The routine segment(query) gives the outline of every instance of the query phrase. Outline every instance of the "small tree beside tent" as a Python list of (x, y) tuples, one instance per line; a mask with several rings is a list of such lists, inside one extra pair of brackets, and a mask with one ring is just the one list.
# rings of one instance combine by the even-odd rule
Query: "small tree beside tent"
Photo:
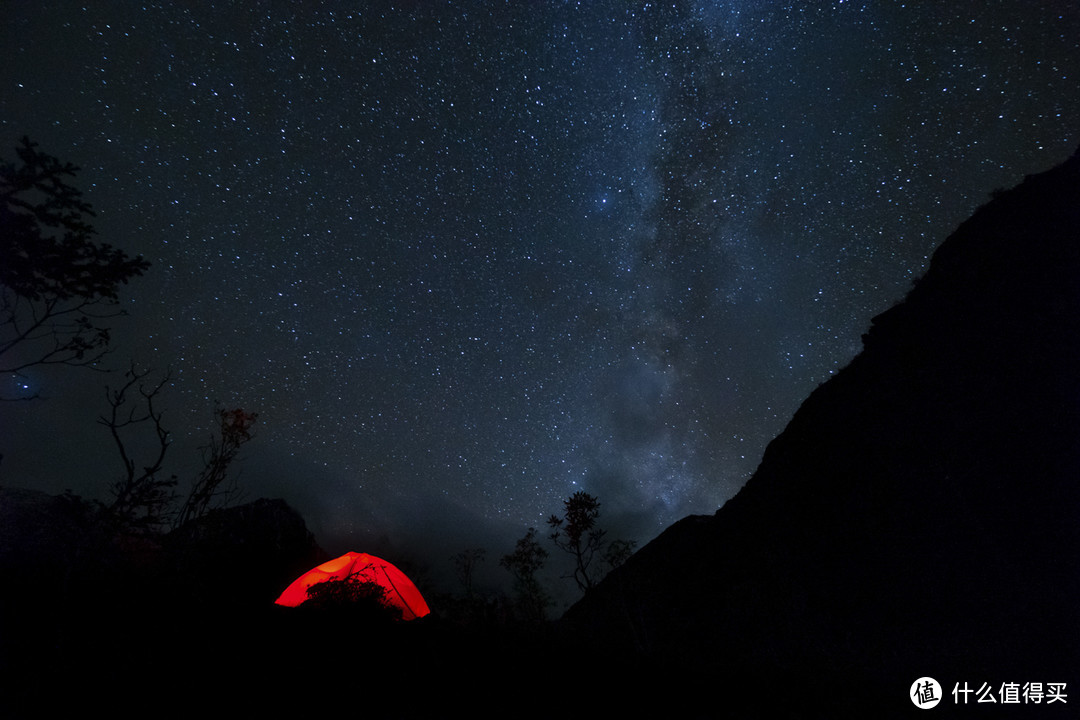
[(631, 555), (636, 544), (634, 541), (619, 540), (605, 541), (606, 531), (597, 526), (600, 509), (599, 499), (587, 493), (578, 491), (564, 502), (565, 516), (552, 515), (547, 521), (552, 530), (550, 539), (562, 550), (570, 555), (574, 563), (571, 576), (582, 592), (587, 592), (593, 588), (603, 574), (601, 563), (593, 562), (598, 559), (611, 568), (617, 567)]
[[(402, 620), (412, 620), (429, 614), (430, 610), (420, 591), (404, 573), (389, 562), (365, 553), (349, 552), (342, 556), (322, 564), (305, 573), (291, 583), (276, 601), (278, 605), (293, 607), (301, 605), (314, 597), (318, 601), (326, 601), (330, 595), (336, 596), (354, 594), (365, 599), (378, 596), (375, 585), (382, 591), (381, 603), (400, 610)], [(333, 584), (330, 589), (322, 588), (311, 591), (313, 586), (328, 582)]]

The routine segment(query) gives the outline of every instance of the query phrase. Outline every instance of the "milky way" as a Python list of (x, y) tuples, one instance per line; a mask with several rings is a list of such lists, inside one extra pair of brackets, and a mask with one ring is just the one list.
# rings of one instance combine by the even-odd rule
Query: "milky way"
[[(24, 133), (60, 159), (76, 163), (102, 239), (151, 260), (151, 272), (127, 289), (112, 364), (172, 369), (167, 412), (178, 441), (172, 455), (182, 470), (211, 426), (215, 406), (240, 406), (259, 413), (258, 437), (249, 447), (242, 480), (250, 496), (281, 496), (301, 510), (321, 541), (350, 550), (358, 537), (382, 538), (436, 559), (471, 544), (502, 553), (579, 488), (599, 496), (610, 528), (644, 542), (684, 514), (714, 511), (748, 479), (764, 450), (808, 393), (851, 359), (871, 318), (901, 298), (945, 236), (992, 192), (1063, 160), (1080, 140), (1080, 9), (1065, 1), (911, 3), (846, 1), (801, 8), (778, 2), (506, 2), (91, 4), (64, 2), (10, 3), (0, 37), (0, 150), (6, 160)], [(95, 424), (108, 378), (71, 372), (30, 376), (50, 399), (8, 409), (3, 482), (95, 494), (107, 486), (114, 458)]]

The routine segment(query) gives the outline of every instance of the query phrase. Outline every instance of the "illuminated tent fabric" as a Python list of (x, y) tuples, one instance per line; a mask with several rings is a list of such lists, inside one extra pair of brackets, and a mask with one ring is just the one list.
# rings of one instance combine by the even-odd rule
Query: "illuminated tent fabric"
[(364, 553), (349, 552), (342, 556), (324, 563), (305, 573), (291, 583), (275, 602), (284, 606), (295, 607), (308, 600), (308, 588), (313, 585), (331, 580), (340, 580), (356, 574), (362, 580), (376, 582), (385, 590), (385, 601), (402, 610), (402, 619), (410, 620), (430, 614), (430, 609), (419, 591), (409, 578), (395, 566), (377, 557)]

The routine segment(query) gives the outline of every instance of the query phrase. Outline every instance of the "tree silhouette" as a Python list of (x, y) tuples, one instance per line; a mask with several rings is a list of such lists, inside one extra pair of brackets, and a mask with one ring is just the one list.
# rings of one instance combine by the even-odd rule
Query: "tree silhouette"
[[(212, 508), (226, 504), (237, 491), (235, 479), (228, 473), (242, 446), (252, 438), (252, 427), (258, 415), (240, 410), (218, 410), (219, 430), (203, 448), (203, 466), (194, 480), (187, 496), (177, 509), (174, 504), (180, 497), (175, 491), (178, 481), (176, 475), (165, 475), (164, 468), (166, 455), (171, 444), (171, 435), (158, 408), (159, 396), (171, 378), (167, 372), (157, 381), (150, 381), (151, 370), (140, 371), (133, 365), (124, 375), (125, 381), (118, 389), (107, 388), (108, 411), (98, 418), (98, 423), (108, 428), (123, 465), (124, 473), (110, 488), (112, 501), (102, 505), (114, 529), (121, 532), (152, 533), (171, 527), (176, 528), (203, 516)], [(151, 443), (137, 436), (147, 434), (153, 437)], [(143, 455), (143, 462), (137, 462), (136, 454)]]
[(514, 587), (517, 594), (519, 607), (527, 620), (534, 622), (544, 621), (546, 610), (551, 600), (538, 581), (536, 574), (544, 565), (548, 556), (547, 552), (536, 540), (536, 528), (529, 528), (526, 534), (517, 541), (514, 552), (500, 558), (500, 565), (510, 571), (514, 578)]
[(177, 514), (174, 526), (179, 527), (205, 514), (216, 505), (225, 503), (236, 491), (235, 480), (229, 483), (229, 469), (243, 445), (252, 439), (252, 428), (257, 418), (257, 414), (246, 412), (239, 408), (231, 410), (220, 409), (217, 414), (220, 422), (219, 433), (211, 437), (209, 444), (203, 447), (203, 468), (196, 478), (188, 495)]
[(602, 554), (603, 561), (612, 569), (622, 565), (633, 553), (636, 546), (636, 542), (631, 540), (616, 539), (609, 542)]
[(451, 558), (454, 565), (456, 575), (463, 588), (466, 599), (471, 599), (474, 593), (473, 586), (474, 573), (477, 565), (485, 559), (486, 551), (482, 548), (467, 548)]
[(585, 492), (580, 491), (573, 494), (568, 500), (564, 501), (565, 518), (553, 514), (547, 521), (552, 530), (550, 537), (557, 546), (572, 556), (574, 563), (573, 578), (582, 591), (587, 591), (595, 584), (589, 569), (596, 554), (602, 548), (605, 531), (596, 527), (596, 521), (599, 515), (599, 500)]
[[(127, 532), (144, 533), (157, 531), (165, 525), (172, 511), (170, 507), (175, 497), (173, 489), (177, 483), (176, 475), (165, 476), (163, 469), (166, 454), (170, 446), (170, 433), (164, 425), (161, 412), (155, 406), (156, 399), (170, 378), (167, 373), (157, 382), (147, 381), (150, 371), (138, 371), (134, 365), (124, 374), (125, 382), (119, 388), (106, 390), (109, 410), (98, 418), (98, 423), (108, 428), (123, 465), (124, 474), (110, 489), (112, 501), (104, 507), (117, 529)], [(146, 462), (136, 462), (134, 447), (147, 447), (147, 442), (132, 443), (130, 436), (133, 430), (139, 427), (150, 426), (155, 440)]]
[(18, 377), (31, 366), (62, 365), (94, 368), (108, 351), (111, 337), (105, 321), (124, 313), (117, 306), (118, 286), (145, 272), (150, 264), (140, 257), (133, 258), (108, 244), (93, 242), (95, 231), (89, 220), (94, 214), (90, 205), (81, 199), (81, 192), (67, 182), (80, 169), (38, 150), (36, 144), (24, 137), (16, 151), (19, 163), (0, 162), (0, 374)]
[(607, 532), (596, 525), (601, 508), (597, 498), (580, 490), (564, 501), (565, 517), (553, 515), (547, 521), (552, 530), (550, 537), (557, 547), (570, 554), (575, 565), (571, 576), (583, 592), (590, 590), (599, 579), (598, 563), (594, 563), (598, 556), (612, 568), (620, 564), (631, 554), (636, 543), (619, 539), (608, 543), (603, 540)]

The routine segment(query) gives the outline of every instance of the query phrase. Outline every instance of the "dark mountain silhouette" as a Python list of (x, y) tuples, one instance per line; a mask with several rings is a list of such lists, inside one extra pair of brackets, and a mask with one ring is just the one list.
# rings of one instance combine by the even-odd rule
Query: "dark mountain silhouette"
[(281, 592), (297, 575), (331, 558), (316, 542), (301, 516), (281, 499), (258, 499), (247, 504), (210, 511), (207, 515), (168, 534), (164, 540), (162, 562), (168, 570), (169, 581), (166, 585), (170, 594), (183, 598), (185, 603), (210, 608), (219, 608), (226, 604), (241, 609), (273, 603)]
[[(325, 558), (298, 515), (281, 501), (261, 501), (213, 513), (167, 536), (118, 536), (99, 527), (94, 505), (77, 498), (0, 488), (0, 705), (5, 717), (40, 717), (66, 705), (109, 709), (110, 717), (225, 708), (282, 715), (296, 702), (307, 712), (341, 709), (386, 717), (438, 717), (460, 712), (483, 717), (920, 717), (907, 695), (917, 677), (935, 677), (951, 706), (953, 683), (999, 688), (1003, 683), (1066, 683), (1068, 692), (1080, 693), (1080, 382), (1080, 152), (1066, 163), (996, 196), (947, 239), (905, 301), (875, 319), (858, 358), (807, 399), (783, 433), (770, 444), (752, 481), (713, 516), (693, 516), (676, 523), (591, 590), (556, 626), (499, 624), (461, 625), (433, 615), (413, 621), (373, 626), (347, 614), (276, 607), (272, 599), (292, 579)], [(1066, 717), (1080, 697), (1064, 705), (968, 707), (973, 716)], [(965, 715), (954, 706), (938, 714)]]
[[(278, 593), (297, 573), (326, 558), (298, 513), (281, 500), (262, 499), (240, 506), (216, 510), (172, 533), (160, 535), (128, 535), (113, 531), (96, 505), (72, 495), (51, 496), (34, 490), (0, 487), (0, 572), (4, 590), (0, 595), (0, 711), (7, 717), (41, 717), (69, 704), (81, 707), (135, 708), (161, 691), (160, 684), (183, 681), (194, 685), (174, 701), (202, 697), (205, 683), (222, 683), (233, 671), (224, 668), (244, 664), (266, 648), (254, 641), (266, 633), (265, 621)], [(54, 691), (61, 677), (63, 692)]]
[[(904, 698), (912, 682), (926, 674), (941, 682), (949, 705), (954, 682), (998, 687), (1005, 682), (1068, 682), (1080, 694), (1080, 296), (1080, 151), (1065, 163), (995, 196), (949, 237), (904, 301), (873, 320), (860, 356), (806, 400), (783, 433), (771, 443), (749, 484), (714, 515), (684, 518), (646, 546), (565, 615), (573, 636), (590, 638), (595, 652), (665, 668), (672, 674), (704, 680), (699, 690), (717, 701), (744, 682), (763, 692), (754, 702), (818, 716), (854, 715), (875, 717), (920, 711)], [(888, 710), (881, 701), (892, 696), (900, 705)]]
[(18, 604), (18, 598), (33, 598), (24, 604), (37, 609), (49, 597), (63, 603), (83, 604), (96, 598), (114, 608), (124, 598), (152, 595), (159, 606), (163, 597), (177, 607), (220, 609), (224, 607), (244, 608), (272, 603), (283, 587), (300, 572), (328, 558), (296, 511), (281, 499), (259, 499), (251, 503), (214, 510), (170, 533), (138, 535), (113, 532), (103, 524), (106, 519), (92, 503), (70, 494), (52, 496), (35, 490), (0, 487), (0, 569), (9, 581), (34, 589), (30, 593), (9, 594), (3, 599)]

